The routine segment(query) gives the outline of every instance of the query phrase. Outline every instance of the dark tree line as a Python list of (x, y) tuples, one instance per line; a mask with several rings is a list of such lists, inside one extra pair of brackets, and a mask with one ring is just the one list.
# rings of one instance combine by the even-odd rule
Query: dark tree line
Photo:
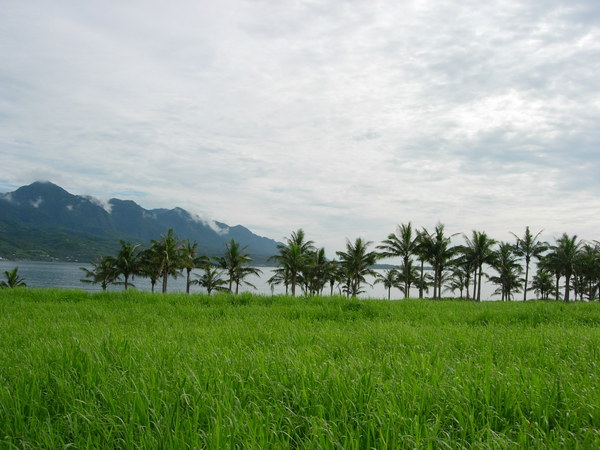
[[(564, 233), (553, 245), (540, 240), (541, 231), (534, 235), (527, 226), (522, 236), (514, 234), (515, 242), (498, 242), (484, 232), (475, 230), (469, 235), (448, 234), (441, 223), (432, 230), (414, 228), (410, 222), (400, 225), (373, 249), (373, 242), (358, 238), (353, 242), (347, 239), (345, 250), (336, 252), (336, 259), (330, 260), (325, 255), (325, 249), (308, 240), (302, 229), (295, 231), (277, 247), (277, 253), (269, 259), (276, 267), (267, 283), (273, 288), (278, 285), (284, 286), (286, 295), (296, 296), (300, 290), (303, 295), (342, 294), (353, 298), (364, 292), (370, 278), (385, 286), (389, 299), (394, 288), (408, 298), (412, 289), (417, 289), (419, 299), (427, 294), (438, 300), (446, 291), (463, 298), (480, 301), (482, 284), (486, 279), (497, 287), (495, 293), (504, 301), (513, 300), (519, 292), (525, 302), (532, 291), (539, 299), (597, 300), (600, 289), (600, 243), (583, 241)], [(227, 291), (238, 294), (240, 285), (255, 287), (247, 281), (248, 276), (261, 274), (260, 270), (252, 265), (251, 255), (233, 239), (227, 243), (223, 257), (209, 257), (198, 253), (198, 243), (179, 239), (171, 228), (147, 248), (121, 241), (118, 255), (104, 257), (93, 263), (91, 269), (82, 268), (87, 276), (82, 282), (100, 284), (105, 291), (110, 284), (123, 285), (126, 291), (136, 276), (150, 279), (153, 293), (159, 281), (163, 292), (167, 292), (169, 278), (185, 275), (187, 292), (194, 284), (203, 287), (209, 294), (214, 291)], [(400, 264), (382, 272), (374, 271), (374, 265), (391, 258), (399, 259)], [(192, 279), (193, 269), (201, 269), (201, 274)], [(529, 276), (534, 263), (536, 267), (535, 275)]]

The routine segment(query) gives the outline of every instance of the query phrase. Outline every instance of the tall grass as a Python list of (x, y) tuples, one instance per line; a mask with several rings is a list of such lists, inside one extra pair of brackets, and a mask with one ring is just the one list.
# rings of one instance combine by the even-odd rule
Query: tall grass
[(599, 378), (600, 304), (526, 303), (475, 303), (451, 301), (360, 301), (326, 297), (300, 298), (257, 296), (154, 295), (138, 292), (93, 294), (58, 290), (0, 290), (0, 447), (17, 448), (184, 448), (188, 447), (311, 448), (378, 448), (543, 447), (600, 448), (600, 383)]

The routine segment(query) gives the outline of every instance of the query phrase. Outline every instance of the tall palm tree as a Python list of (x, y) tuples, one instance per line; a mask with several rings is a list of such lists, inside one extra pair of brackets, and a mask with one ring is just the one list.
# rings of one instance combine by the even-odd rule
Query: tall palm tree
[(307, 254), (314, 250), (313, 241), (306, 240), (304, 231), (300, 229), (291, 233), (291, 238), (285, 238), (286, 244), (278, 244), (277, 247), (279, 254), (271, 257), (270, 259), (276, 262), (278, 266), (286, 269), (289, 274), (289, 278), (291, 289), (291, 295), (295, 297), (296, 291), (296, 286), (298, 283), (298, 277), (306, 263)]
[(371, 267), (376, 263), (378, 256), (376, 252), (368, 251), (368, 247), (373, 243), (369, 241), (365, 241), (360, 237), (355, 240), (354, 244), (347, 239), (345, 252), (340, 251), (336, 252), (339, 258), (339, 263), (343, 271), (345, 282), (344, 288), (348, 296), (356, 297), (360, 293), (362, 293), (361, 284), (366, 282), (366, 275), (376, 276), (376, 272)]
[(570, 284), (571, 278), (574, 272), (574, 268), (578, 253), (581, 247), (582, 242), (578, 240), (576, 235), (568, 236), (565, 232), (563, 234), (552, 248), (557, 264), (565, 278), (564, 302), (570, 302)]
[(486, 233), (473, 230), (472, 234), (472, 238), (468, 238), (465, 234), (464, 236), (466, 243), (466, 251), (467, 257), (473, 262), (476, 269), (476, 276), (474, 279), (474, 293), (473, 298), (481, 302), (481, 287), (484, 264), (492, 264), (495, 258), (495, 253), (492, 246), (497, 242), (490, 238)]
[(190, 294), (191, 276), (191, 271), (195, 268), (201, 267), (209, 263), (209, 258), (206, 256), (198, 254), (198, 244), (195, 240), (192, 244), (188, 238), (183, 243), (181, 250), (181, 264), (186, 272), (186, 293)]
[(398, 225), (396, 233), (392, 233), (376, 248), (381, 250), (380, 255), (383, 258), (398, 257), (402, 258), (403, 263), (402, 268), (404, 277), (404, 295), (406, 299), (409, 296), (410, 290), (410, 282), (411, 278), (410, 273), (411, 265), (409, 265), (410, 259), (413, 255), (417, 254), (419, 243), (419, 238), (418, 233), (414, 233), (411, 222), (407, 224)]
[(262, 271), (249, 265), (252, 260), (250, 253), (245, 253), (247, 246), (240, 248), (239, 243), (232, 239), (227, 243), (225, 253), (223, 257), (218, 258), (219, 267), (225, 270), (228, 275), (229, 291), (232, 292), (233, 286), (235, 283), (235, 294), (238, 294), (239, 290), (239, 285), (243, 283), (248, 286), (255, 288), (256, 287), (244, 279), (250, 275), (258, 275), (262, 273)]
[(519, 256), (525, 258), (525, 276), (523, 294), (523, 301), (527, 301), (528, 282), (529, 270), (531, 258), (534, 257), (539, 259), (543, 253), (548, 249), (548, 244), (539, 240), (539, 237), (543, 230), (540, 231), (534, 235), (531, 232), (529, 226), (526, 226), (525, 232), (522, 238), (513, 233), (511, 233), (517, 240), (514, 252)]
[(124, 279), (123, 283), (124, 285), (124, 289), (127, 290), (129, 286), (129, 279), (140, 273), (140, 266), (141, 260), (139, 248), (140, 248), (140, 244), (133, 245), (131, 242), (127, 242), (123, 240), (120, 240), (120, 249), (114, 261), (114, 268), (117, 276), (122, 275)]
[(91, 263), (92, 266), (91, 270), (81, 266), (80, 270), (84, 271), (86, 278), (80, 280), (81, 282), (89, 284), (100, 284), (103, 291), (106, 291), (110, 284), (121, 284), (118, 280), (119, 275), (116, 273), (115, 266), (115, 259), (110, 256), (105, 256), (96, 261)]
[(0, 281), (0, 288), (9, 288), (26, 287), (26, 284), (22, 277), (18, 273), (18, 267), (16, 267), (11, 270), (4, 272), (6, 281)]
[(169, 228), (166, 233), (162, 235), (160, 240), (152, 240), (152, 245), (157, 256), (162, 277), (162, 292), (167, 293), (167, 284), (169, 276), (177, 277), (179, 275), (182, 268), (182, 244), (178, 237), (175, 234), (172, 228)]

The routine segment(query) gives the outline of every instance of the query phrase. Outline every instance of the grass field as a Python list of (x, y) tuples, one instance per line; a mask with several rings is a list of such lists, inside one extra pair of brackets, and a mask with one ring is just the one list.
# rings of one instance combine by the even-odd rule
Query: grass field
[(545, 302), (510, 303), (413, 300), (392, 302), (335, 298), (296, 298), (256, 296), (153, 295), (139, 292), (96, 294), (55, 290), (0, 290), (0, 448), (233, 448), (527, 448), (600, 448), (600, 305)]

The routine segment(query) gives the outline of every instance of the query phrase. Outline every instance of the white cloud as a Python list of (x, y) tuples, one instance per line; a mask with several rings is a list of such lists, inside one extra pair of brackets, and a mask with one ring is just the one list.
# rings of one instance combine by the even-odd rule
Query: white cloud
[(594, 1), (505, 1), (446, 3), (423, 1), (280, 2), (231, 0), (220, 2), (109, 2), (96, 5), (60, 0), (49, 10), (44, 2), (8, 0), (0, 13), (3, 64), (0, 68), (0, 157), (11, 172), (3, 182), (19, 186), (40, 178), (50, 179), (72, 192), (109, 198), (125, 191), (143, 193), (144, 208), (180, 206), (200, 213), (201, 220), (241, 224), (278, 240), (300, 227), (331, 252), (358, 235), (378, 241), (394, 230), (397, 223), (412, 220), (416, 226), (433, 226), (439, 219), (457, 232), (484, 228), (500, 237), (534, 222), (549, 230), (565, 230), (592, 238), (596, 225), (588, 212), (597, 206), (600, 162), (598, 120), (600, 116), (600, 6)]
[(94, 204), (102, 208), (109, 214), (111, 213), (113, 205), (110, 201), (101, 200), (101, 199), (91, 196), (87, 195), (89, 196), (85, 196), (85, 198)]
[(38, 197), (35, 201), (30, 201), (31, 206), (32, 206), (37, 209), (43, 202), (44, 201), (42, 197)]
[(227, 227), (222, 227), (217, 224), (213, 219), (196, 214), (192, 214), (191, 219), (210, 228), (218, 234), (223, 235), (227, 234), (229, 230)]

